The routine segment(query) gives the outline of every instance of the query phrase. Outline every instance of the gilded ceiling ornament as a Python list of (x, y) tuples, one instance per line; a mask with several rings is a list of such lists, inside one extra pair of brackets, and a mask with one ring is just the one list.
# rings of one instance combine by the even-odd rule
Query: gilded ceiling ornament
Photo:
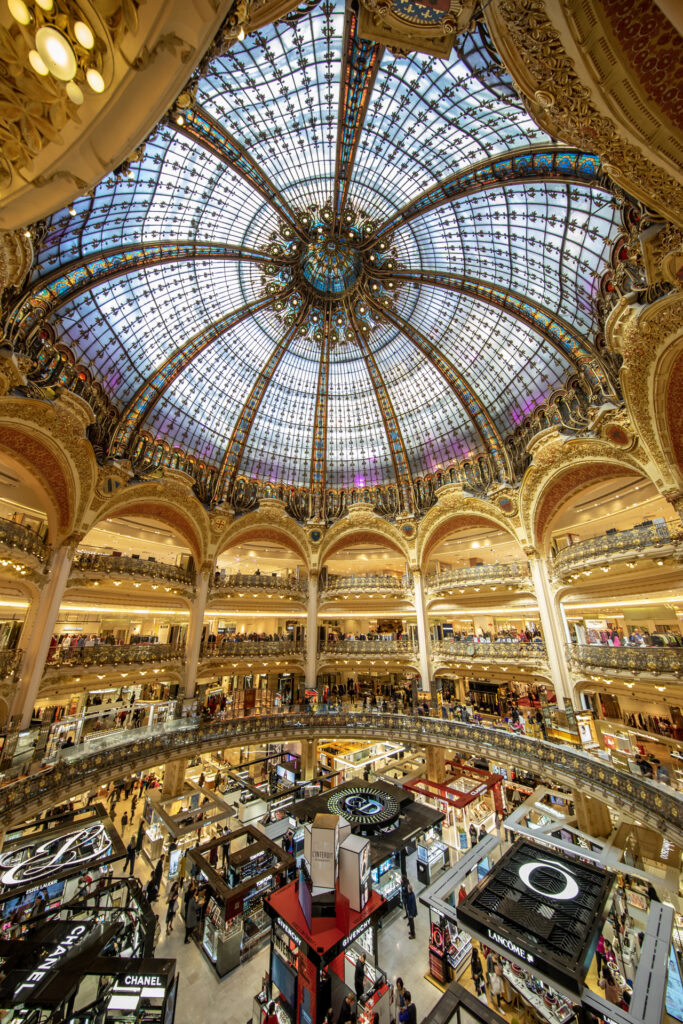
[(502, 18), (510, 38), (526, 71), (535, 81), (538, 88), (528, 95), (528, 101), (537, 120), (549, 133), (569, 143), (600, 154), (610, 166), (610, 173), (627, 191), (648, 203), (668, 218), (683, 225), (683, 187), (666, 172), (645, 157), (639, 148), (624, 141), (612, 120), (596, 111), (587, 88), (579, 81), (573, 62), (567, 54), (560, 35), (547, 16), (545, 0), (499, 0), (495, 10)]

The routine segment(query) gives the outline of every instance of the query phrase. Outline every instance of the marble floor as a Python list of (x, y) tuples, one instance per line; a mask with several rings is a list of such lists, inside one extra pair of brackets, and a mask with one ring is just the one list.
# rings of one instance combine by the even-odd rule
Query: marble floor
[[(166, 885), (164, 880), (159, 900), (153, 905), (162, 925), (154, 956), (175, 958), (180, 975), (175, 1024), (246, 1024), (252, 1017), (253, 998), (261, 988), (262, 978), (268, 969), (269, 949), (267, 945), (246, 963), (219, 981), (195, 941), (184, 944), (184, 928), (180, 913), (176, 915), (174, 930), (168, 937), (165, 933)], [(400, 911), (393, 912), (389, 920), (379, 932), (379, 965), (393, 982), (397, 976), (402, 977), (416, 1005), (418, 1021), (424, 1018), (441, 996), (440, 990), (424, 978), (428, 968), (429, 912), (419, 901), (419, 896), (424, 887), (416, 882), (415, 853), (408, 858), (408, 874), (418, 899), (415, 941), (409, 940), (407, 922)], [(130, 818), (130, 801), (121, 801), (116, 805), (115, 822), (126, 843), (136, 833), (144, 801), (138, 800), (136, 817), (125, 828), (121, 827), (122, 814), (126, 809)], [(137, 856), (135, 874), (145, 884), (151, 873), (145, 858)]]

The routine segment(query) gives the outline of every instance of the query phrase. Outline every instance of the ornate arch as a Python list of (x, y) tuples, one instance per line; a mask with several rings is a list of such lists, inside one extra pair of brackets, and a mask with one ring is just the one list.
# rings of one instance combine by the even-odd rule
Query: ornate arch
[(648, 464), (640, 460), (633, 451), (624, 450), (624, 443), (631, 444), (633, 440), (622, 427), (613, 425), (604, 431), (615, 439), (613, 443), (599, 439), (580, 439), (564, 440), (555, 431), (541, 447), (536, 449), (533, 462), (523, 479), (520, 492), (520, 504), (522, 523), (529, 543), (539, 551), (545, 550), (550, 522), (558, 510), (573, 496), (595, 483), (612, 478), (630, 475), (651, 478)]
[(519, 522), (516, 505), (512, 499), (508, 499), (507, 514), (499, 507), (481, 499), (466, 495), (460, 486), (455, 485), (439, 494), (437, 505), (428, 512), (420, 526), (417, 545), (417, 565), (424, 570), (429, 555), (435, 546), (455, 529), (480, 525), (488, 528), (492, 526), (506, 531), (516, 540), (521, 543), (517, 528)]
[(411, 549), (402, 536), (399, 528), (388, 522), (382, 520), (369, 510), (356, 509), (343, 520), (329, 529), (319, 553), (318, 563), (321, 567), (334, 553), (352, 544), (377, 544), (389, 547), (409, 563), (412, 555)]
[(187, 543), (198, 567), (206, 561), (209, 542), (209, 528), (208, 515), (189, 489), (166, 481), (155, 483), (145, 483), (120, 487), (109, 501), (99, 502), (97, 511), (88, 525), (88, 530), (105, 520), (127, 514), (137, 514), (162, 522), (177, 532)]
[(311, 560), (308, 540), (303, 529), (282, 511), (281, 515), (273, 516), (270, 509), (264, 510), (259, 509), (240, 518), (237, 522), (233, 522), (221, 535), (216, 546), (216, 557), (232, 546), (253, 541), (264, 541), (281, 545), (297, 555), (308, 570)]
[(91, 499), (97, 476), (97, 467), (93, 451), (85, 436), (85, 428), (92, 418), (89, 408), (75, 396), (66, 395), (56, 403), (31, 401), (6, 396), (0, 400), (0, 447), (21, 473), (26, 473), (42, 497), (48, 521), (49, 540), (54, 546), (79, 529), (86, 509)]
[(623, 298), (609, 317), (605, 332), (609, 346), (622, 356), (621, 381), (624, 398), (631, 421), (657, 467), (660, 489), (683, 489), (683, 453), (681, 449), (681, 363), (680, 358), (683, 351), (683, 294), (677, 291), (647, 306), (631, 305)]

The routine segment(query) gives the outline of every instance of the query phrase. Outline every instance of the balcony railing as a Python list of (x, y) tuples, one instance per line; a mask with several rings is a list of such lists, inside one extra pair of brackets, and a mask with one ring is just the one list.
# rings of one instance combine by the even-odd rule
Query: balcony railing
[(572, 645), (567, 645), (569, 657), (574, 664), (583, 667), (629, 671), (640, 673), (662, 674), (679, 676), (683, 675), (683, 647), (672, 646), (666, 647), (636, 647), (628, 646), (614, 647), (598, 645)]
[(374, 655), (378, 657), (415, 655), (418, 650), (418, 645), (408, 638), (399, 640), (377, 638), (372, 640), (336, 640), (323, 642), (320, 646), (320, 654), (341, 656), (346, 655)]
[(451, 641), (439, 641), (433, 645), (433, 652), (436, 657), (463, 660), (470, 660), (475, 659), (480, 662), (484, 662), (492, 660), (519, 661), (532, 661), (546, 658), (546, 650), (544, 642), (533, 642), (525, 643), (514, 641), (481, 642)]
[(100, 573), (116, 576), (127, 575), (133, 575), (150, 579), (184, 584), (192, 586), (195, 582), (195, 574), (193, 570), (184, 569), (173, 564), (145, 559), (140, 559), (129, 556), (124, 556), (85, 552), (78, 552), (73, 562), (73, 571)]
[(125, 645), (99, 644), (100, 645), (64, 648), (60, 647), (50, 650), (45, 671), (67, 667), (83, 667), (103, 665), (138, 664), (173, 661), (183, 658), (185, 651), (185, 644), (129, 644)]
[(212, 585), (212, 589), (214, 593), (229, 591), (241, 592), (266, 591), (274, 591), (296, 597), (302, 597), (307, 593), (308, 585), (307, 579), (266, 574), (226, 574), (220, 573), (215, 576)]
[(48, 545), (37, 533), (28, 527), (0, 517), (0, 544), (11, 549), (22, 551), (35, 557), (41, 562), (46, 562), (48, 555)]
[(206, 642), (201, 645), (200, 657), (204, 659), (208, 658), (241, 659), (249, 657), (284, 657), (303, 653), (304, 645), (302, 641), (288, 640), (258, 640), (254, 641), (244, 640)]
[(600, 560), (614, 554), (646, 550), (650, 548), (656, 549), (683, 539), (683, 531), (680, 522), (670, 521), (618, 531), (582, 541), (560, 550), (555, 556), (554, 565), (556, 572), (564, 574), (569, 570), (592, 560)]
[(401, 597), (411, 595), (412, 578), (408, 576), (379, 575), (329, 576), (322, 589), (324, 593), (328, 594), (343, 593), (341, 594), (386, 592)]
[(22, 653), (20, 650), (8, 649), (2, 649), (0, 652), (0, 680), (7, 679), (13, 677), (20, 664)]
[(429, 575), (426, 582), (428, 591), (433, 594), (451, 590), (455, 588), (484, 585), (499, 585), (522, 584), (530, 580), (530, 572), (528, 564), (519, 560), (508, 563), (495, 563), (445, 570)]

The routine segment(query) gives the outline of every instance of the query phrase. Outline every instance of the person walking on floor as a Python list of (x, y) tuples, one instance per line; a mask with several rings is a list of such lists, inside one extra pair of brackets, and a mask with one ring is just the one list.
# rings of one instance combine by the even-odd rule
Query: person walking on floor
[(417, 915), (417, 904), (415, 894), (411, 885), (409, 883), (406, 902), (406, 911), (408, 919), (409, 935), (409, 939), (415, 939), (415, 926), (414, 922)]
[(134, 870), (136, 857), (136, 840), (134, 836), (129, 841), (126, 850), (126, 856), (123, 867), (123, 873), (125, 873), (127, 865), (130, 868), (129, 873), (130, 877), (134, 874)]
[(353, 1009), (354, 1001), (354, 996), (350, 992), (344, 999), (341, 1006), (337, 1020), (337, 1024), (352, 1024), (357, 1019)]
[(399, 1019), (400, 1024), (417, 1024), (417, 1013), (415, 1004), (413, 1003), (410, 991), (404, 989), (405, 1006), (399, 1013)]
[(153, 876), (157, 892), (160, 888), (163, 875), (164, 861), (164, 855), (162, 854), (157, 863), (154, 870)]
[(174, 882), (167, 901), (166, 928), (166, 935), (169, 935), (173, 928), (173, 924), (178, 905), (178, 883)]
[(185, 935), (184, 944), (188, 943), (198, 923), (199, 917), (199, 906), (195, 898), (194, 892), (191, 892), (186, 905), (185, 924)]
[(482, 963), (477, 948), (473, 946), (471, 957), (471, 974), (477, 995), (481, 995), (485, 990), (484, 976)]

